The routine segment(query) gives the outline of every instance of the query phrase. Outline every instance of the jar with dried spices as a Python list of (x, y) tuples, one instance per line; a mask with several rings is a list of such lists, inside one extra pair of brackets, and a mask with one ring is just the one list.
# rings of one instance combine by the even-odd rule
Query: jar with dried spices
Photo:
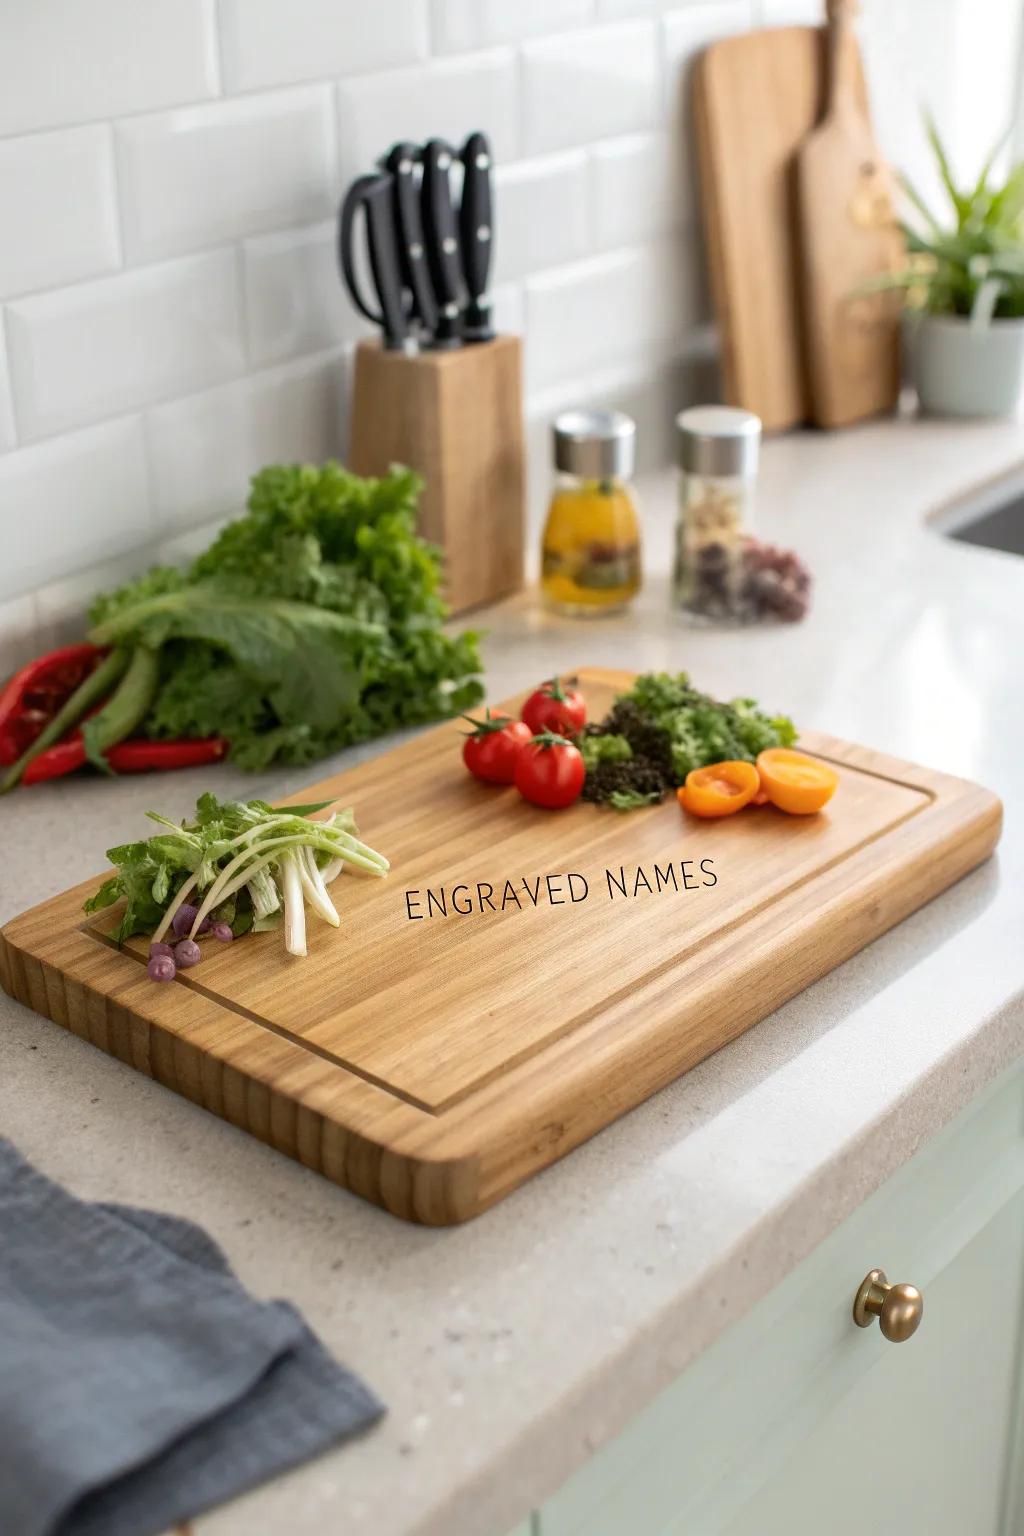
[(769, 620), (795, 621), (804, 617), (809, 607), (811, 578), (798, 554), (758, 540), (752, 531), (761, 431), (761, 420), (749, 411), (721, 406), (687, 408), (676, 417), (680, 478), (673, 596), (680, 611), (696, 623), (747, 624)]
[(693, 617), (711, 621), (735, 620), (740, 609), (744, 542), (751, 532), (762, 422), (751, 412), (724, 406), (701, 406), (682, 411), (676, 419), (680, 474), (674, 588), (678, 608)]
[(557, 476), (544, 530), (542, 548), (542, 589), (546, 602), (556, 610), (573, 615), (609, 614), (624, 609), (641, 587), (640, 523), (630, 482), (634, 467), (636, 427), (631, 417), (616, 411), (569, 411), (558, 416), (553, 425), (554, 460)]

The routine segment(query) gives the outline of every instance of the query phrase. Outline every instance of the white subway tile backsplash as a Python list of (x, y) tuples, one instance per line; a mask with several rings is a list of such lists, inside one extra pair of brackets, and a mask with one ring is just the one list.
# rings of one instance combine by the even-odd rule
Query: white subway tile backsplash
[(330, 86), (321, 85), (126, 120), (116, 127), (116, 141), (123, 206), (126, 257), (133, 261), (167, 257), (248, 234), (321, 219), (328, 213), (336, 192), (333, 96)]
[(687, 93), (690, 66), (703, 49), (718, 39), (749, 30), (755, 23), (753, 0), (703, 0), (703, 3), (690, 4), (665, 16), (663, 21), (666, 74), (666, 107), (670, 120), (688, 130)]
[(497, 163), (513, 159), (518, 152), (518, 109), (515, 53), (505, 48), (469, 55), (461, 55), (421, 68), (396, 70), (377, 75), (342, 81), (337, 90), (343, 183), (371, 168), (373, 163), (396, 139), (407, 138), (418, 141), (437, 136), (459, 142), (473, 129), (488, 133)]
[(13, 303), (7, 310), (8, 352), (19, 438), (28, 441), (224, 380), (239, 373), (244, 365), (236, 253), (227, 249), (146, 268)]
[[(661, 419), (673, 366), (707, 312), (682, 111), (686, 65), (703, 45), (762, 18), (779, 21), (806, 9), (802, 0), (372, 0), (67, 0), (7, 0), (17, 19), (0, 32), (0, 478), (0, 670), (29, 644), (79, 635), (88, 600), (157, 559), (184, 560), (209, 543), (222, 519), (244, 505), (250, 475), (268, 461), (319, 459), (344, 452), (353, 343), (374, 330), (352, 307), (337, 270), (335, 214), (342, 188), (399, 138), (445, 137), (457, 143), (477, 127), (490, 134), (496, 161), (496, 242), (491, 299), (496, 329), (524, 335), (530, 417), (599, 396)], [(643, 427), (646, 446), (660, 453), (662, 439)]]
[(486, 47), (493, 44), (512, 42), (536, 33), (550, 33), (586, 23), (592, 16), (592, 0), (497, 0), (433, 0), (431, 23), (432, 44), (435, 52), (449, 52)]
[(15, 436), (13, 414), (2, 326), (0, 324), (0, 455), (15, 447)]
[(378, 70), (424, 58), (428, 49), (427, 0), (376, 0), (359, 6), (349, 0), (257, 0), (219, 0), (225, 88), (230, 91), (247, 91), (286, 83)]
[(821, 26), (825, 19), (825, 9), (824, 0), (759, 0), (761, 24), (766, 27), (780, 27), (798, 25)]
[(593, 258), (531, 279), (526, 284), (527, 383), (534, 391), (561, 380), (568, 380), (619, 359), (663, 359), (684, 350), (686, 329), (695, 321), (697, 300), (689, 283), (682, 282), (670, 243), (664, 242)]
[(207, 98), (217, 91), (217, 75), (213, 0), (146, 0), (145, 7), (133, 0), (7, 0), (0, 25), (0, 135), (82, 122)]
[(588, 172), (586, 151), (577, 150), (497, 167), (495, 175), (495, 265), (498, 280), (512, 278), (584, 256), (589, 251)]
[(619, 20), (629, 17), (655, 13), (666, 6), (666, 0), (596, 0), (598, 17), (603, 20)]
[(243, 254), (248, 348), (252, 366), (261, 367), (303, 354), (319, 352), (340, 343), (373, 333), (373, 329), (354, 308), (343, 285), (338, 266), (335, 222), (246, 241)]
[(36, 608), (33, 594), (25, 594), (5, 602), (0, 602), (0, 683), (29, 660), (38, 652)]
[(66, 283), (114, 269), (120, 260), (117, 205), (110, 128), (106, 124), (0, 140), (0, 208), (3, 212), (3, 233), (0, 239), (0, 298)]
[(525, 296), (521, 284), (507, 283), (494, 288), (491, 295), (492, 303), (492, 319), (494, 328), (498, 334), (512, 334), (522, 336), (525, 330)]
[(527, 42), (522, 49), (522, 76), (525, 153), (538, 153), (653, 126), (660, 114), (661, 95), (655, 22), (637, 21)]
[(141, 420), (124, 418), (62, 437), (53, 442), (22, 449), (0, 458), (0, 600), (14, 596), (32, 587), (66, 576), (99, 559), (112, 558), (151, 540), (153, 532)]
[(155, 562), (153, 545), (146, 543), (124, 555), (88, 567), (58, 581), (48, 583), (36, 592), (36, 617), (39, 630), (39, 648), (52, 648), (82, 640), (89, 609), (97, 595), (113, 591), (134, 579)]
[(147, 426), (157, 520), (165, 532), (236, 512), (245, 505), (251, 476), (265, 464), (277, 462), (314, 462), (341, 456), (346, 433), (347, 366), (345, 357), (335, 353), (263, 373), (149, 412)]
[(219, 518), (191, 528), (170, 538), (159, 540), (153, 551), (154, 562), (163, 565), (184, 566), (206, 551), (229, 519)]
[(682, 222), (688, 193), (683, 163), (674, 138), (662, 132), (611, 140), (594, 147), (590, 161), (595, 243), (600, 250), (631, 244), (667, 233)]

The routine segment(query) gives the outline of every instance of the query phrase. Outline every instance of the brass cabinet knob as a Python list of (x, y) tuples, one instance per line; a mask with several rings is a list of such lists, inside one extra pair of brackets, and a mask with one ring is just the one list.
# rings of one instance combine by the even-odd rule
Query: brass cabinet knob
[(869, 1327), (874, 1317), (878, 1317), (882, 1335), (891, 1342), (898, 1343), (906, 1341), (916, 1332), (923, 1315), (923, 1297), (917, 1288), (908, 1284), (890, 1284), (884, 1271), (875, 1269), (868, 1273), (858, 1289), (853, 1306), (853, 1317), (858, 1327)]

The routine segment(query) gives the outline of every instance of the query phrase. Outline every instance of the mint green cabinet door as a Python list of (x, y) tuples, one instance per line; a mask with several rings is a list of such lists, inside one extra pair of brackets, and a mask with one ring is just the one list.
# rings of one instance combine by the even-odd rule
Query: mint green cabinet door
[[(536, 1513), (534, 1536), (990, 1536), (1024, 1535), (1024, 1063), (984, 1091), (964, 1113), (851, 1215), (810, 1256), (557, 1491)], [(920, 1332), (903, 1344), (886, 1343), (876, 1325), (862, 1331), (853, 1325), (851, 1307), (859, 1280), (873, 1266), (885, 1267), (891, 1281), (920, 1284), (926, 1307)]]
[[(804, 1536), (804, 1532), (846, 1536), (899, 1532), (903, 1536), (1021, 1536), (1024, 1515), (1005, 1479), (1013, 1462), (1013, 1440), (1024, 1432), (1019, 1414), (1021, 1334), (1024, 1311), (1024, 1191), (1011, 1200), (926, 1288), (923, 1326), (911, 1341), (881, 1349), (877, 1363), (835, 1404), (736, 1517), (714, 1530), (722, 1536)], [(673, 1524), (670, 1536), (684, 1536)]]

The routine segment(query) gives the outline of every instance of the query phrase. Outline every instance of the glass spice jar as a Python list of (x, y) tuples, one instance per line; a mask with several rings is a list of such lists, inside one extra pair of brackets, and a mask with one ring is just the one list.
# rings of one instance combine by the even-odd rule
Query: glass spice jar
[(610, 614), (625, 608), (641, 586), (639, 519), (630, 482), (635, 462), (635, 421), (620, 411), (576, 411), (561, 413), (553, 423), (554, 462), (557, 474), (543, 534), (541, 587), (547, 604), (560, 612), (576, 615)]
[(677, 607), (688, 616), (706, 622), (744, 622), (758, 617), (746, 600), (746, 574), (744, 554), (751, 534), (761, 432), (761, 419), (746, 410), (721, 406), (703, 406), (686, 409), (676, 417), (678, 460), (681, 469), (675, 557), (674, 594)]

